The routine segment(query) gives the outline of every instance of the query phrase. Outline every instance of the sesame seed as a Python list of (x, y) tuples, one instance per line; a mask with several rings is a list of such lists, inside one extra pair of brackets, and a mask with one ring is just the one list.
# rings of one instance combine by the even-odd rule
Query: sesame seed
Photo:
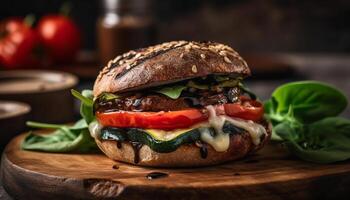
[(224, 56), (226, 56), (227, 55), (225, 51), (221, 51), (220, 50), (219, 55)]
[(122, 57), (123, 56), (117, 56), (113, 61), (114, 63), (119, 61)]
[(201, 58), (204, 59), (207, 57), (203, 54), (200, 54)]
[(186, 46), (185, 47), (185, 51), (188, 52), (190, 51), (191, 47), (192, 46), (188, 45)]
[(183, 58), (184, 54), (182, 52), (180, 55), (180, 58)]
[(197, 69), (196, 65), (193, 65), (192, 67), (192, 71), (195, 73), (199, 72), (197, 70)]
[(107, 65), (107, 68), (110, 68), (112, 64), (112, 61), (109, 61)]
[(131, 68), (132, 67), (128, 64), (127, 63), (126, 68), (127, 70)]
[(209, 48), (209, 52), (210, 51), (214, 53), (217, 53), (217, 51), (213, 48)]
[(139, 58), (141, 55), (141, 53), (137, 53), (134, 58), (135, 59)]
[(120, 62), (119, 60), (119, 65), (121, 65), (125, 62), (122, 60)]
[(192, 48), (199, 49), (201, 47), (199, 46), (195, 44), (194, 45), (193, 43)]
[[(176, 46), (175, 44), (175, 47), (177, 47), (181, 46), (187, 43), (186, 41), (178, 41), (180, 42), (175, 42)], [(177, 43), (178, 44), (176, 44), (176, 43)]]
[(224, 61), (228, 63), (232, 63), (232, 62), (229, 58), (225, 56), (224, 59)]

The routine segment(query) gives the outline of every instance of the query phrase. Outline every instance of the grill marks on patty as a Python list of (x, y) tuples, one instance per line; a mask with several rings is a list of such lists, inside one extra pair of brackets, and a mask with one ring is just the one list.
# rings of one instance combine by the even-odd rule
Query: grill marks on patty
[[(176, 99), (172, 99), (166, 96), (161, 94), (157, 94), (145, 95), (139, 94), (128, 96), (122, 98), (114, 99), (104, 102), (97, 101), (95, 105), (95, 110), (100, 112), (117, 111), (121, 110), (126, 111), (146, 111), (150, 112), (167, 111), (173, 111), (186, 109), (193, 108), (201, 108), (209, 105), (222, 104), (230, 102), (235, 102), (237, 98), (228, 98), (224, 92), (219, 93), (206, 91), (207, 92), (201, 92), (194, 95), (185, 95)], [(239, 97), (239, 92), (235, 94)], [(232, 91), (231, 94), (232, 97)]]
[[(149, 95), (139, 98), (133, 96), (125, 98), (125, 106), (120, 110), (137, 111), (161, 111), (180, 110), (185, 109), (190, 107), (183, 98), (173, 99), (169, 98), (165, 96), (155, 95)], [(123, 104), (123, 100), (119, 100), (122, 106)]]

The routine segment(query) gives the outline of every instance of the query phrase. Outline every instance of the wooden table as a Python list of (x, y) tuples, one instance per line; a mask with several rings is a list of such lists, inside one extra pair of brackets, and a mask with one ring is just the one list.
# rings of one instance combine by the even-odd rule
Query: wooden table
[[(345, 162), (329, 165), (322, 165), (305, 162), (292, 156), (278, 144), (269, 144), (256, 154), (244, 159), (215, 166), (198, 168), (186, 168), (174, 169), (141, 167), (112, 161), (102, 154), (54, 154), (20, 150), (19, 146), (24, 136), (23, 134), (10, 142), (3, 155), (2, 162), (2, 178), (9, 193), (17, 199), (24, 200), (49, 199), (53, 200), (66, 199), (129, 199), (166, 199), (170, 200), (185, 199), (233, 199), (276, 200), (289, 198), (298, 199), (347, 199), (350, 195), (350, 162)], [(150, 180), (147, 175), (155, 172), (165, 173), (166, 176)]]
[[(3, 200), (11, 200), (14, 198), (11, 198), (3, 187), (1, 179), (0, 180), (0, 199)], [(1, 176), (1, 171), (0, 172), (0, 178)], [(1, 166), (0, 165), (0, 170), (1, 170)]]

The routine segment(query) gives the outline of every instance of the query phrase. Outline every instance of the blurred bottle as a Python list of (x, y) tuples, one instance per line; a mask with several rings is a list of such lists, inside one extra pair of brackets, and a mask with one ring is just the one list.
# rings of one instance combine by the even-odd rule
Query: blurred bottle
[(152, 15), (152, 4), (151, 0), (102, 0), (102, 11), (97, 23), (98, 46), (99, 50), (100, 61), (103, 65), (118, 55), (126, 52), (130, 50), (148, 46), (154, 42), (155, 38), (155, 24)]

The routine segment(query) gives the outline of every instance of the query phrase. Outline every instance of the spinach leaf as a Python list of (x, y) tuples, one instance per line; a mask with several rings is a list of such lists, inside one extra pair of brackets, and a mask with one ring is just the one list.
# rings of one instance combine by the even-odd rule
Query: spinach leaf
[(26, 136), (21, 146), (23, 149), (50, 152), (80, 152), (78, 153), (96, 152), (98, 148), (94, 140), (90, 135), (88, 127), (88, 124), (94, 120), (93, 109), (93, 96), (91, 90), (84, 90), (81, 94), (73, 89), (71, 94), (81, 100), (80, 112), (83, 118), (78, 121), (73, 125), (71, 126), (55, 124), (51, 124), (34, 122), (27, 122), (27, 125), (34, 128), (38, 128), (55, 129), (51, 134), (36, 134), (32, 132)]
[(111, 93), (110, 93), (104, 92), (106, 93), (102, 93), (98, 98), (99, 100), (104, 102), (107, 101), (108, 101), (119, 98), (119, 96), (115, 94)]
[(179, 85), (172, 85), (174, 86), (164, 87), (160, 89), (155, 91), (155, 92), (160, 93), (169, 97), (173, 99), (175, 99), (179, 98), (182, 92), (186, 87), (187, 86)]
[(37, 128), (50, 128), (57, 129), (50, 134), (36, 134), (32, 132), (27, 135), (21, 144), (21, 148), (26, 150), (30, 150), (50, 152), (77, 152), (81, 153), (96, 152), (98, 149), (95, 142), (91, 136), (87, 127), (85, 120), (80, 120), (73, 125), (74, 126), (58, 125), (46, 124), (34, 122), (28, 122), (27, 125)]
[[(28, 122), (27, 120), (26, 125), (33, 128), (37, 128), (54, 129), (58, 129), (67, 126), (67, 125), (54, 124), (44, 123), (29, 121)], [(76, 130), (88, 128), (88, 126), (85, 120), (83, 119), (79, 119), (71, 128), (71, 129)]]
[(304, 160), (319, 163), (329, 163), (346, 160), (350, 158), (350, 120), (338, 117), (329, 117), (313, 123), (305, 125), (299, 124), (294, 124), (286, 121), (277, 125), (275, 128), (277, 134), (286, 141), (285, 144), (292, 153)]
[(28, 126), (34, 128), (38, 128), (53, 129), (58, 129), (66, 125), (55, 124), (43, 123), (31, 121), (27, 121), (26, 124)]
[(319, 163), (330, 163), (350, 159), (350, 120), (338, 117), (334, 117), (341, 113), (347, 107), (347, 98), (338, 90), (329, 85), (314, 81), (302, 81), (286, 84), (281, 86), (274, 91), (271, 98), (264, 103), (265, 115), (273, 124), (272, 139), (283, 141), (291, 153), (304, 160)]
[(90, 106), (94, 105), (93, 104), (93, 98), (92, 91), (90, 90), (83, 90), (82, 93), (80, 93), (77, 91), (73, 89), (71, 91), (72, 95), (78, 99), (84, 104)]
[(75, 90), (71, 90), (72, 95), (81, 100), (80, 112), (81, 116), (85, 119), (86, 123), (88, 124), (94, 120), (95, 119), (93, 111), (93, 95), (91, 90), (83, 90), (81, 94)]
[(302, 81), (286, 84), (279, 87), (274, 91), (270, 100), (265, 103), (267, 113), (271, 119), (279, 122), (283, 121), (283, 117), (288, 111), (290, 106), (292, 104), (294, 113), (296, 119), (302, 122), (309, 123), (325, 118), (325, 117), (336, 116), (340, 113), (346, 108), (347, 104), (347, 100), (345, 96), (342, 92), (327, 84), (315, 81)]
[(209, 85), (204, 84), (200, 84), (195, 82), (191, 80), (192, 81), (188, 81), (187, 85), (188, 87), (195, 88), (201, 90), (207, 90), (209, 89)]
[(161, 89), (155, 90), (155, 92), (160, 93), (169, 97), (173, 99), (175, 99), (179, 98), (183, 90), (189, 87), (189, 88), (193, 88), (201, 90), (208, 90), (210, 89), (220, 87), (218, 88), (229, 87), (234, 87), (238, 85), (240, 80), (241, 79), (235, 78), (237, 79), (230, 79), (229, 77), (221, 76), (216, 76), (215, 79), (218, 83), (214, 85), (211, 85), (197, 82), (192, 80), (188, 81), (185, 85), (175, 85), (159, 88)]

